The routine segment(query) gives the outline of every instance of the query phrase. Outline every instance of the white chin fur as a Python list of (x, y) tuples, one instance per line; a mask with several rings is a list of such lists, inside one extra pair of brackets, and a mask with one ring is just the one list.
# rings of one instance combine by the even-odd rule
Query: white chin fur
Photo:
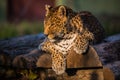
[(58, 50), (63, 54), (67, 54), (67, 52), (74, 44), (73, 40), (74, 42), (75, 38), (76, 40), (77, 34), (74, 34), (70, 36), (73, 38), (66, 40), (62, 40), (56, 45), (54, 45), (57, 50)]
[(55, 42), (57, 40), (53, 39), (49, 39), (50, 42)]

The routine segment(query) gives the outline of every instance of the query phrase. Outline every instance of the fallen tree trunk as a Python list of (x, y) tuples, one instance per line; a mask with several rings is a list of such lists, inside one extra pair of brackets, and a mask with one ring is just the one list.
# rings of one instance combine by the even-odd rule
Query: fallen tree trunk
[[(47, 61), (42, 63), (45, 63), (41, 65), (44, 65), (42, 66), (50, 67), (51, 65), (50, 58), (49, 60), (50, 56), (50, 55), (44, 52), (37, 49), (38, 45), (42, 42), (43, 42), (44, 38), (45, 38), (43, 34), (39, 34), (35, 35), (31, 35), (20, 37), (18, 37), (6, 40), (0, 40), (0, 65), (3, 66), (10, 66), (18, 68), (28, 68), (30, 69), (38, 67), (35, 65), (38, 64), (38, 65), (40, 64), (36, 62), (40, 62), (39, 61), (41, 55), (41, 59), (46, 57), (46, 60), (43, 61)], [(119, 67), (120, 63), (120, 39), (118, 37), (120, 37), (120, 35), (117, 35), (117, 38), (118, 39), (110, 40), (112, 38), (105, 38), (106, 42), (100, 43), (102, 44), (94, 45), (94, 47), (96, 50), (99, 56), (101, 61), (102, 61), (103, 66), (105, 66), (111, 68), (114, 73), (115, 73), (116, 79), (116, 80), (118, 79), (119, 80), (120, 72), (120, 65)], [(49, 62), (48, 64), (47, 62), (48, 60)], [(44, 56), (42, 55), (45, 54)], [(47, 65), (49, 66), (46, 66)]]
[(0, 65), (12, 65), (8, 63), (11, 63), (6, 61), (13, 61), (15, 57), (16, 57), (23, 54), (24, 55), (30, 53), (32, 50), (37, 49), (38, 46), (44, 39), (45, 38), (43, 34), (39, 34), (37, 35), (31, 35), (20, 37), (13, 38), (5, 40), (0, 40), (0, 57), (1, 55), (0, 62), (1, 62)]

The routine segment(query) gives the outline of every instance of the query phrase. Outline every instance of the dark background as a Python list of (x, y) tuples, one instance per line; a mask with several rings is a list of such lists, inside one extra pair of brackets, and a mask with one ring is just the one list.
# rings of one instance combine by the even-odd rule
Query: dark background
[(95, 15), (101, 23), (105, 29), (106, 30), (106, 34), (107, 36), (120, 33), (120, 5), (119, 7), (120, 0), (0, 0), (0, 39), (4, 39), (13, 37), (26, 35), (29, 34), (37, 34), (41, 32), (43, 32), (43, 23), (45, 12), (45, 4), (48, 4), (52, 6), (63, 5), (63, 4), (68, 6), (72, 8), (73, 10), (78, 11), (89, 11)]

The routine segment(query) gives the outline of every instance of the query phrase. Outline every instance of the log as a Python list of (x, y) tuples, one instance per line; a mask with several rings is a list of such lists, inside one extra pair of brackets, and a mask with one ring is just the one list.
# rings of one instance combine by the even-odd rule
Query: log
[[(41, 33), (42, 34), (30, 35), (19, 37), (4, 40), (0, 40), (0, 65), (3, 66), (10, 66), (18, 68), (30, 68), (28, 69), (39, 67), (41, 65), (44, 67), (50, 68), (48, 69), (48, 73), (49, 73), (53, 74), (51, 72), (51, 66), (50, 55), (47, 53), (37, 49), (38, 45), (44, 40), (45, 36)], [(99, 56), (101, 61), (102, 61), (103, 66), (107, 67), (111, 69), (115, 75), (116, 80), (118, 79), (119, 80), (120, 72), (120, 50), (120, 39), (118, 38), (120, 36), (116, 35), (115, 36), (118, 36), (117, 38), (117, 39), (112, 40), (108, 40), (112, 38), (106, 38), (105, 41), (99, 44), (92, 46), (95, 48), (93, 48)], [(41, 60), (42, 58), (42, 61), (46, 61), (44, 62), (39, 63)], [(71, 65), (69, 65), (68, 68), (71, 68)], [(82, 73), (78, 71), (77, 73)], [(80, 63), (80, 60), (77, 62)], [(111, 36), (109, 37), (115, 37), (113, 36)], [(109, 70), (106, 71), (110, 72)], [(50, 61), (49, 62), (49, 63), (46, 62)], [(75, 60), (70, 60), (73, 61)], [(76, 56), (78, 56), (77, 54)], [(70, 59), (69, 57), (68, 59)], [(37, 66), (38, 64), (39, 66)], [(49, 66), (46, 66), (47, 65)]]
[[(39, 34), (35, 35), (28, 35), (26, 36), (13, 38), (4, 40), (0, 40), (0, 58), (1, 56), (0, 61), (1, 62), (0, 65), (12, 65), (10, 64), (8, 63), (12, 63), (14, 61), (15, 57), (19, 56), (20, 55), (24, 55), (30, 53), (32, 50), (37, 49), (38, 45), (44, 40), (45, 36), (42, 34)], [(11, 62), (6, 62), (9, 61)]]

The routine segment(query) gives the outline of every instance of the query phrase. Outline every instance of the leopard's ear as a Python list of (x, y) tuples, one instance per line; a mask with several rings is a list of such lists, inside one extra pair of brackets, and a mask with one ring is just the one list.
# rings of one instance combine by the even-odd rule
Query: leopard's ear
[(51, 6), (49, 5), (45, 5), (46, 12), (45, 16), (48, 16), (49, 15)]
[(62, 18), (66, 16), (66, 10), (65, 6), (60, 6), (58, 10), (58, 16)]

